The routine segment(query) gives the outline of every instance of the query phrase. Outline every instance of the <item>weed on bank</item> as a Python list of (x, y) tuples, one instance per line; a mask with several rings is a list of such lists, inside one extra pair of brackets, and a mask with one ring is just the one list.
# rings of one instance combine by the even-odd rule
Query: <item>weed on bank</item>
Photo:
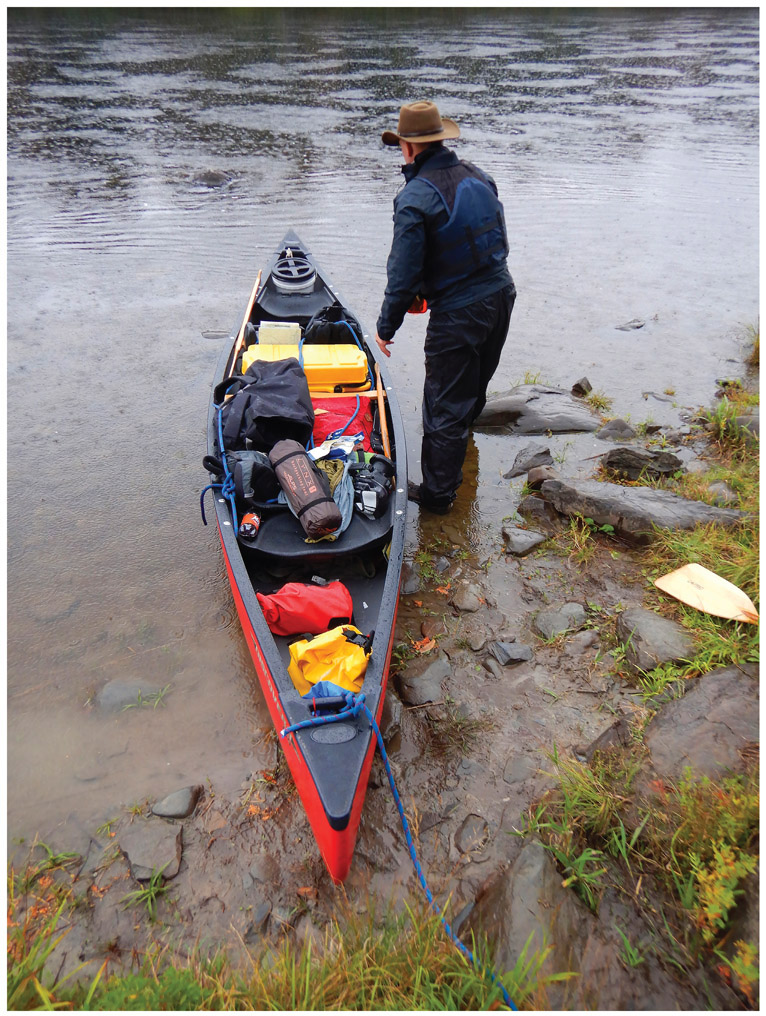
[[(604, 893), (612, 891), (634, 908), (653, 950), (682, 975), (700, 965), (722, 977), (737, 991), (744, 1008), (758, 1005), (758, 942), (731, 938), (731, 919), (748, 876), (756, 876), (759, 864), (759, 775), (757, 746), (744, 746), (741, 769), (713, 781), (687, 770), (677, 784), (655, 779), (647, 790), (639, 778), (648, 755), (642, 731), (664, 698), (683, 694), (685, 682), (720, 667), (759, 662), (759, 625), (716, 618), (663, 595), (653, 587), (653, 579), (695, 561), (741, 588), (757, 606), (759, 589), (759, 448), (747, 426), (748, 414), (759, 398), (733, 382), (714, 410), (701, 414), (710, 441), (711, 463), (707, 473), (679, 476), (657, 483), (686, 497), (712, 503), (724, 483), (744, 517), (733, 528), (706, 524), (689, 531), (658, 531), (652, 544), (636, 554), (647, 577), (648, 604), (687, 627), (697, 649), (692, 661), (662, 665), (646, 673), (620, 672), (624, 680), (638, 685), (646, 708), (627, 747), (617, 746), (596, 752), (587, 764), (560, 756), (554, 747), (550, 757), (556, 787), (530, 808), (517, 835), (538, 837), (556, 862), (566, 884), (596, 913)], [(589, 520), (573, 520), (567, 552), (586, 564), (599, 540), (608, 539), (610, 534), (596, 533)], [(628, 966), (639, 966), (646, 958), (618, 927), (624, 946), (621, 959)], [(616, 646), (612, 654), (619, 664), (627, 647)], [(757, 364), (758, 348), (754, 346), (753, 363)]]
[(323, 946), (298, 948), (288, 939), (249, 957), (249, 969), (233, 968), (223, 951), (210, 959), (197, 952), (181, 959), (166, 946), (156, 945), (140, 958), (134, 953), (132, 970), (118, 973), (106, 962), (95, 975), (76, 970), (62, 978), (55, 973), (62, 961), (55, 951), (66, 939), (77, 906), (66, 867), (36, 866), (8, 874), (7, 1003), (10, 1011), (49, 1009), (85, 1011), (314, 1011), (331, 1010), (454, 1011), (505, 1008), (500, 982), (518, 1007), (546, 1008), (545, 985), (568, 975), (543, 976), (540, 971), (548, 952), (523, 954), (514, 969), (495, 982), (485, 943), (475, 947), (476, 964), (471, 965), (446, 936), (438, 916), (420, 909), (376, 921), (373, 913), (362, 917), (350, 914), (327, 925)]

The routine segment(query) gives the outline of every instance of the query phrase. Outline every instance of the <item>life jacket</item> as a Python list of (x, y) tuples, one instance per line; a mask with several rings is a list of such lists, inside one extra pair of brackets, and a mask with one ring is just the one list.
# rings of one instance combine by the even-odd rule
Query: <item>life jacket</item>
[(427, 295), (436, 295), (461, 280), (476, 273), (500, 267), (505, 261), (509, 252), (503, 207), (487, 178), (479, 169), (468, 162), (460, 160), (454, 165), (432, 169), (427, 162), (417, 175), (417, 179), (427, 183), (439, 196), (449, 217), (444, 225), (433, 230), (429, 238), (429, 256), (427, 260), (424, 290)]

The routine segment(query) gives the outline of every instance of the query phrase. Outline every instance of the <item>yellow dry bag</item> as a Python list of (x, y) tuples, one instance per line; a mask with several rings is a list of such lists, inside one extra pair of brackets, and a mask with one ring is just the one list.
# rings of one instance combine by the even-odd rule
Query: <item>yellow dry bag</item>
[(372, 636), (364, 636), (353, 624), (336, 627), (313, 638), (298, 640), (289, 646), (291, 660), (288, 672), (296, 688), (302, 696), (314, 694), (320, 696), (341, 695), (347, 692), (360, 692), (371, 650)]

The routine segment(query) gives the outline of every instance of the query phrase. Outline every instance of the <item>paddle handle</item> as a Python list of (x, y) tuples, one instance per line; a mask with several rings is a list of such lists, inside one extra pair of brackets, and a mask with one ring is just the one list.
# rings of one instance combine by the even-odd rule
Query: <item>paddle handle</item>
[(231, 376), (234, 372), (237, 359), (243, 343), (246, 327), (259, 290), (263, 270), (259, 270), (255, 283), (253, 287), (244, 317), (238, 335), (237, 341), (235, 345), (229, 371), (227, 376)]
[(378, 364), (376, 362), (375, 366), (376, 388), (383, 446), (384, 453), (387, 458), (391, 460), (391, 453), (384, 397), (384, 392)]

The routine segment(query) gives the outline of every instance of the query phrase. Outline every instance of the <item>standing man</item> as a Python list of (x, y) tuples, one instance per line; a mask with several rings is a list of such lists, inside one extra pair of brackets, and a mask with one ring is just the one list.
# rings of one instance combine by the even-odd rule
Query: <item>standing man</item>
[(509, 252), (504, 214), (493, 179), (470, 163), (459, 159), (443, 142), (460, 136), (456, 122), (441, 117), (434, 103), (422, 101), (401, 106), (397, 132), (387, 131), (382, 134), (383, 144), (402, 149), (405, 184), (394, 200), (394, 237), (387, 265), (387, 288), (377, 324), (376, 342), (385, 356), (406, 313), (419, 298), (426, 300), (430, 313), (425, 342), (425, 382), (423, 399), (422, 484), (409, 483), (408, 497), (425, 509), (444, 515), (450, 509), (460, 485), (470, 427), (485, 406), (487, 387), (497, 367), (509, 327), (516, 291), (505, 261)]

